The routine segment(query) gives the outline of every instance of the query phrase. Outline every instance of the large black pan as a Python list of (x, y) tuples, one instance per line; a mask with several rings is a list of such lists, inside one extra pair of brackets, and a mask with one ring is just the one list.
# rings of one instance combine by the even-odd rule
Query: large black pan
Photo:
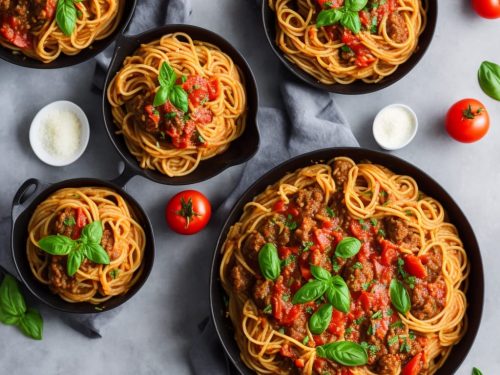
[[(146, 214), (137, 201), (122, 189), (122, 182), (127, 180), (120, 177), (110, 182), (93, 178), (78, 178), (63, 181), (49, 185), (43, 185), (38, 179), (30, 179), (24, 182), (15, 195), (12, 207), (12, 220), (11, 249), (14, 262), (18, 273), (28, 290), (41, 301), (53, 308), (64, 312), (84, 314), (108, 311), (122, 304), (131, 298), (142, 286), (146, 281), (151, 271), (154, 260), (155, 249), (153, 232), (151, 224)], [(114, 297), (98, 306), (88, 303), (69, 303), (52, 293), (47, 286), (40, 283), (32, 274), (26, 255), (26, 243), (28, 236), (28, 223), (36, 207), (50, 195), (59, 189), (63, 188), (88, 187), (86, 186), (104, 187), (112, 189), (121, 195), (129, 204), (139, 223), (144, 230), (146, 238), (146, 247), (142, 265), (143, 269), (142, 274), (134, 285), (126, 294)]]
[(210, 300), (212, 317), (217, 333), (228, 356), (241, 374), (249, 375), (254, 374), (240, 359), (240, 352), (234, 338), (234, 331), (231, 323), (226, 314), (226, 307), (223, 301), (224, 292), (219, 281), (219, 268), (221, 260), (221, 249), (231, 226), (237, 222), (242, 214), (244, 206), (258, 194), (264, 191), (267, 186), (276, 182), (288, 172), (319, 162), (326, 161), (338, 156), (347, 156), (357, 162), (368, 160), (386, 166), (396, 173), (409, 175), (417, 181), (420, 189), (440, 202), (448, 213), (450, 221), (456, 225), (468, 255), (471, 268), (467, 296), (468, 306), (467, 310), (468, 322), (468, 329), (460, 343), (453, 348), (450, 355), (442, 368), (438, 369), (437, 375), (446, 375), (453, 374), (464, 360), (472, 345), (479, 327), (483, 308), (484, 286), (483, 270), (480, 251), (473, 231), (468, 221), (456, 203), (442, 187), (423, 171), (403, 160), (391, 155), (360, 148), (331, 148), (316, 151), (296, 157), (276, 167), (256, 181), (243, 195), (230, 213), (220, 235), (212, 260), (210, 282)]
[(208, 30), (191, 25), (173, 24), (153, 29), (136, 36), (121, 36), (117, 41), (116, 49), (107, 74), (104, 93), (106, 93), (112, 79), (121, 68), (126, 57), (134, 53), (137, 48), (142, 44), (156, 40), (167, 34), (181, 32), (188, 34), (192, 39), (206, 42), (216, 45), (232, 59), (236, 66), (240, 68), (244, 81), (247, 98), (247, 121), (245, 131), (237, 140), (233, 141), (225, 152), (207, 160), (201, 161), (200, 165), (189, 175), (176, 177), (169, 177), (155, 170), (141, 169), (136, 159), (129, 151), (122, 135), (116, 133), (117, 128), (113, 121), (111, 110), (106, 95), (103, 95), (102, 105), (105, 125), (109, 138), (122, 158), (125, 162), (128, 173), (138, 174), (158, 183), (169, 185), (180, 185), (191, 184), (206, 180), (222, 172), (227, 168), (247, 161), (257, 152), (259, 144), (259, 136), (257, 120), (258, 96), (256, 82), (252, 72), (248, 64), (241, 54), (228, 42), (220, 36)]
[(44, 69), (56, 69), (76, 65), (94, 57), (108, 47), (118, 36), (122, 34), (132, 18), (136, 5), (137, 0), (125, 0), (125, 4), (122, 16), (120, 21), (114, 32), (104, 39), (94, 42), (89, 47), (84, 49), (77, 54), (73, 56), (62, 54), (55, 60), (49, 63), (45, 63), (28, 57), (20, 53), (15, 53), (11, 50), (0, 45), (0, 58), (13, 64), (29, 68)]
[(262, 18), (265, 32), (269, 43), (273, 51), (286, 68), (295, 76), (302, 81), (310, 85), (323, 90), (335, 93), (344, 94), (364, 94), (380, 90), (393, 84), (402, 78), (413, 69), (424, 55), (432, 40), (434, 33), (437, 20), (438, 0), (422, 0), (427, 13), (427, 24), (422, 34), (420, 35), (417, 49), (413, 54), (405, 63), (401, 64), (395, 72), (376, 83), (366, 83), (360, 80), (355, 81), (349, 84), (325, 84), (320, 82), (286, 58), (285, 55), (276, 44), (276, 16), (269, 6), (267, 1), (262, 1)]

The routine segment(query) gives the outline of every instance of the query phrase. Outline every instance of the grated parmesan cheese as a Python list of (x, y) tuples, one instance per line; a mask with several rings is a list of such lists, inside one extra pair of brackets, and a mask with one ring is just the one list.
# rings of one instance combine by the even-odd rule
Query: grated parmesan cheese
[(49, 112), (44, 120), (40, 129), (42, 144), (45, 150), (52, 156), (64, 159), (69, 159), (78, 152), (81, 141), (81, 124), (76, 114), (70, 111), (55, 110)]

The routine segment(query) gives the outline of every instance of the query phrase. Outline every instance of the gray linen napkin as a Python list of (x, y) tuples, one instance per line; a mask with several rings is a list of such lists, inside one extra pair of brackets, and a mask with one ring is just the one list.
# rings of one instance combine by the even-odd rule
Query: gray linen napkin
[[(214, 248), (221, 227), (231, 208), (246, 189), (263, 174), (280, 163), (294, 156), (320, 148), (340, 146), (360, 146), (351, 131), (350, 127), (330, 94), (292, 82), (283, 82), (282, 87), (282, 98), (285, 106), (286, 114), (279, 110), (271, 108), (260, 108), (258, 116), (261, 143), (259, 151), (246, 165), (243, 171), (241, 180), (230, 195), (217, 211), (215, 218), (208, 231), (211, 235), (212, 246), (207, 248)], [(205, 375), (230, 373), (228, 361), (222, 354), (223, 350), (219, 342), (212, 321), (203, 323), (201, 335), (196, 338), (191, 346), (190, 359), (192, 368), (197, 375)], [(204, 241), (204, 248), (210, 242)]]
[[(134, 16), (127, 30), (128, 33), (135, 34), (142, 32), (154, 27), (168, 23), (180, 23), (185, 22), (191, 13), (191, 0), (143, 0), (138, 2)], [(118, 308), (111, 311), (98, 314), (82, 315), (69, 314), (53, 311), (50, 312), (59, 316), (66, 324), (90, 338), (97, 338), (101, 337), (101, 330), (105, 324), (111, 320), (122, 309)], [(11, 220), (10, 216), (5, 216), (0, 219), (0, 245), (4, 249), (10, 249), (10, 240)], [(0, 282), (6, 272), (17, 276), (13, 262), (11, 258), (10, 251), (0, 251)], [(103, 82), (104, 71), (108, 65), (114, 49), (113, 44), (96, 58), (100, 66), (99, 74), (101, 78), (97, 81)]]

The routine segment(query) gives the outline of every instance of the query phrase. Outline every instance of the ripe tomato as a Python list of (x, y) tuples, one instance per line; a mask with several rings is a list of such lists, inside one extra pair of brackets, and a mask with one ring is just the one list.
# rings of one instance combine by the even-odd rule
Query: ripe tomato
[(500, 18), (500, 0), (472, 0), (472, 6), (476, 13), (482, 17), (490, 19)]
[(198, 232), (204, 228), (210, 220), (211, 214), (211, 206), (207, 198), (200, 192), (193, 190), (185, 190), (172, 197), (168, 203), (165, 212), (166, 220), (171, 229), (180, 234), (193, 234)]
[(449, 110), (446, 117), (446, 129), (451, 137), (458, 141), (466, 143), (471, 143), (479, 140), (486, 134), (489, 128), (489, 116), (486, 109), (482, 103), (474, 99), (463, 99), (454, 104)]

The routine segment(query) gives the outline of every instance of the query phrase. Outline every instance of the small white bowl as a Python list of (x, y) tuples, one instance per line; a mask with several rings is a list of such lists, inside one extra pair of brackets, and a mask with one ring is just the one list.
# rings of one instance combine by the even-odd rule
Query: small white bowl
[[(69, 101), (57, 101), (49, 104), (42, 108), (35, 116), (31, 123), (29, 135), (29, 140), (32, 148), (37, 157), (43, 162), (52, 166), (66, 166), (78, 160), (84, 152), (89, 142), (90, 130), (88, 120), (83, 110), (77, 105)], [(64, 158), (58, 157), (48, 152), (44, 146), (40, 130), (44, 124), (50, 113), (57, 110), (71, 112), (75, 114), (79, 121), (80, 125), (80, 142), (78, 150), (69, 158)]]
[[(397, 103), (389, 105), (381, 109), (374, 118), (372, 130), (374, 138), (379, 146), (384, 149), (389, 151), (401, 149), (410, 143), (416, 135), (418, 128), (418, 119), (416, 113), (407, 105)], [(399, 125), (393, 124), (388, 125), (384, 130), (381, 118), (384, 113), (385, 112), (395, 108), (404, 110), (409, 115), (410, 123), (403, 125), (408, 127), (407, 131), (404, 131), (398, 135), (396, 141), (391, 142), (384, 138), (383, 132), (385, 131), (387, 136), (387, 131), (389, 127), (393, 128)]]

